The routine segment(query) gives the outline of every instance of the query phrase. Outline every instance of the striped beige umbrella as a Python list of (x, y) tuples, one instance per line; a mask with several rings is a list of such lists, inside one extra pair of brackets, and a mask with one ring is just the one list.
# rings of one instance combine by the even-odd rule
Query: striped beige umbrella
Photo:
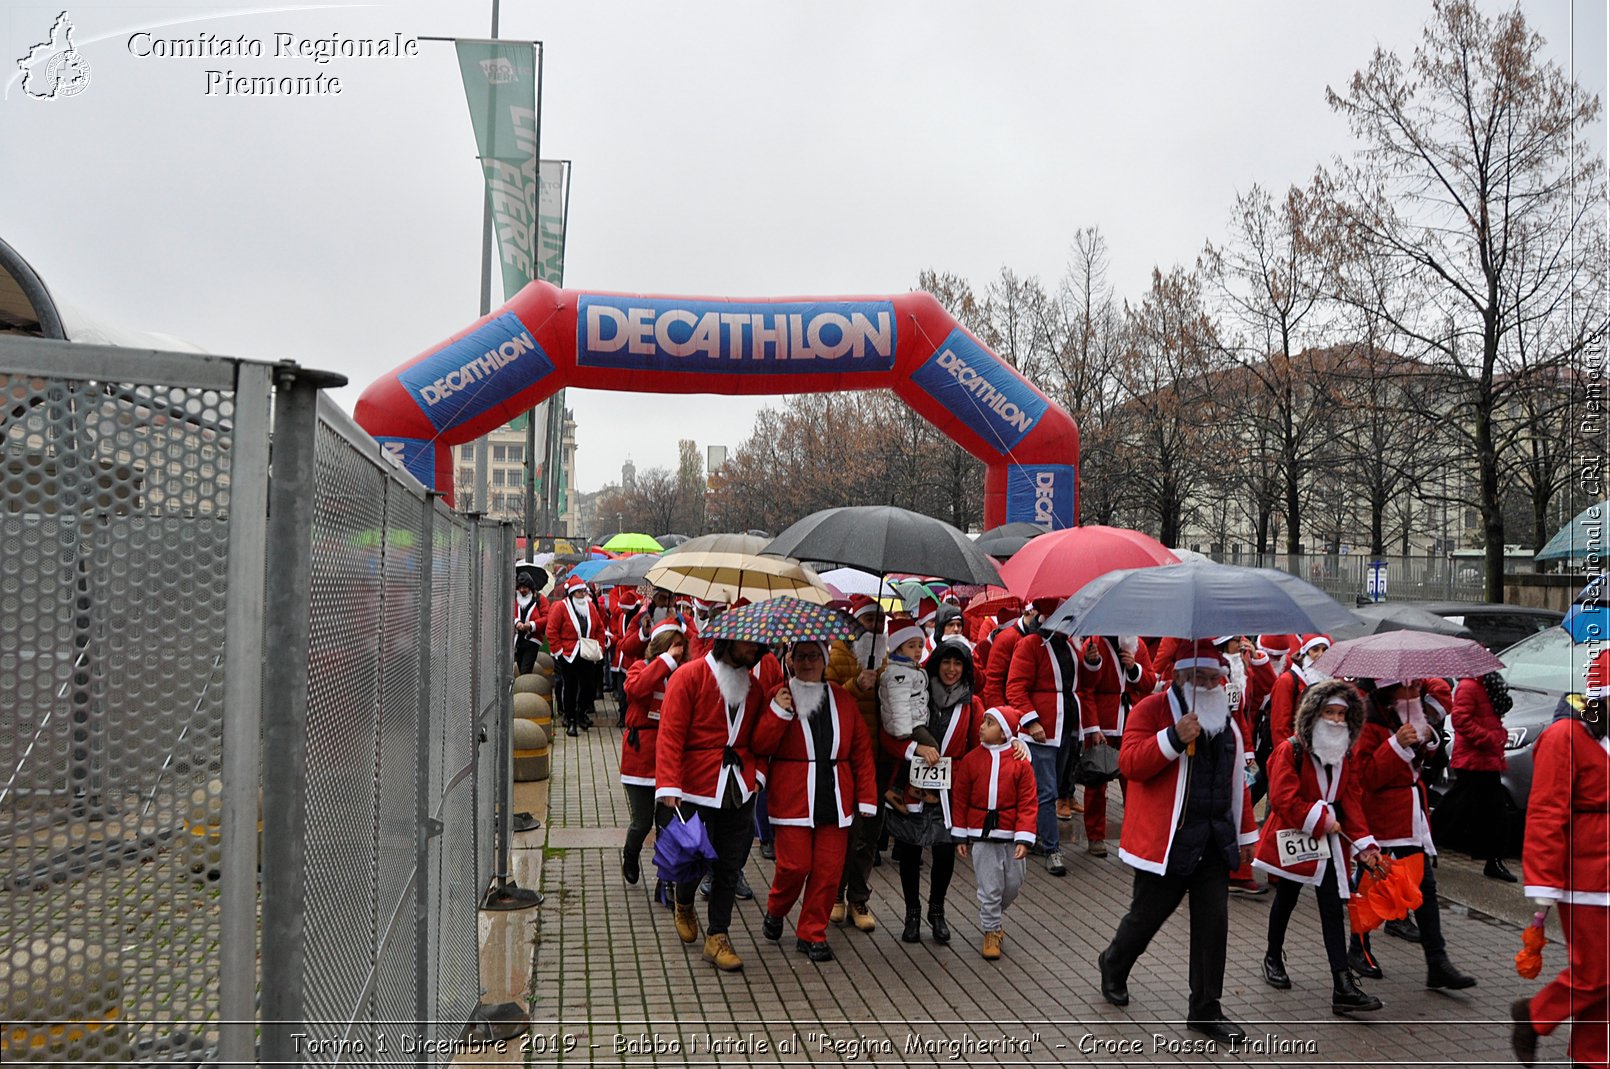
[(707, 601), (730, 604), (742, 599), (756, 603), (782, 594), (823, 606), (835, 597), (817, 575), (806, 566), (792, 559), (722, 551), (686, 551), (679, 546), (675, 552), (667, 552), (656, 566), (647, 572), (644, 581), (648, 584)]

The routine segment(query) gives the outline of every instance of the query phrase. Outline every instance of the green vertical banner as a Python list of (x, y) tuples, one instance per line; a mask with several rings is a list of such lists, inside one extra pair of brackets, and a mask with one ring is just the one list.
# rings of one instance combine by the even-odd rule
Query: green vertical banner
[(538, 277), (557, 286), (563, 286), (570, 160), (541, 160), (539, 172), (538, 223), (536, 236)]
[(460, 40), (455, 43), (489, 198), (502, 267), (504, 298), (508, 299), (538, 276), (538, 235), (540, 115), (538, 54), (534, 43), (490, 40)]

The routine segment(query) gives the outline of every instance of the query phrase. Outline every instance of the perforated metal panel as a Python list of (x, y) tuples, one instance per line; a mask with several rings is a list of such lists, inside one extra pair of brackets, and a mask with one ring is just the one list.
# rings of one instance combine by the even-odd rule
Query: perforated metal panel
[(119, 1063), (204, 1046), (215, 1036), (218, 1010), (219, 833), (233, 393), (225, 390), (8, 373), (8, 350), (0, 350), (0, 649), (0, 948), (0, 1052), (4, 1063), (91, 1061)]

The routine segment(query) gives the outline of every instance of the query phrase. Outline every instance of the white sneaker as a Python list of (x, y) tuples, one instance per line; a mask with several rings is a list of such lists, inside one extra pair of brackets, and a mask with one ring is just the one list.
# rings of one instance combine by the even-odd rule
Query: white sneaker
[(1051, 875), (1060, 877), (1066, 875), (1067, 871), (1063, 855), (1059, 849), (1050, 852), (1047, 856), (1047, 870)]

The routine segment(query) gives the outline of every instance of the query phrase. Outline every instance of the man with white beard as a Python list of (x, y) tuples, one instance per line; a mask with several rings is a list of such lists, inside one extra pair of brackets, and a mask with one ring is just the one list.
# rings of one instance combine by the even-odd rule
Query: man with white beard
[(1118, 765), (1128, 783), (1119, 857), (1136, 870), (1132, 903), (1108, 947), (1098, 957), (1101, 993), (1114, 1006), (1128, 1005), (1127, 979), (1132, 966), (1185, 896), (1191, 899), (1188, 1027), (1223, 1043), (1237, 1043), (1246, 1033), (1225, 1017), (1220, 1003), (1227, 953), (1229, 872), (1250, 862), (1258, 834), (1243, 771), (1245, 743), (1229, 709), (1227, 661), (1210, 639), (1201, 639), (1175, 660), (1173, 686), (1143, 699), (1130, 711), (1122, 739)]
[(821, 642), (795, 642), (788, 655), (789, 681), (774, 690), (769, 709), (760, 716), (751, 742), (755, 754), (769, 759), (768, 808), (776, 839), (776, 866), (762, 927), (766, 939), (780, 940), (786, 915), (803, 896), (796, 932), (796, 949), (818, 963), (834, 958), (825, 938), (829, 914), (839, 887), (854, 816), (871, 817), (877, 810), (871, 743), (853, 697), (841, 686), (824, 680), (825, 650)]

